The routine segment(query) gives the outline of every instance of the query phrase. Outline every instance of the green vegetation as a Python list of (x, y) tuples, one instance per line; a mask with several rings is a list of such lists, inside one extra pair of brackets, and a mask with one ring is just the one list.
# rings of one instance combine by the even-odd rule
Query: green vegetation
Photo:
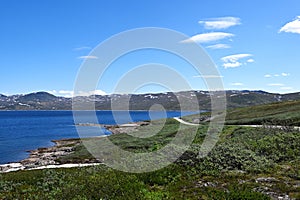
[[(110, 169), (104, 166), (80, 168), (25, 171), (4, 174), (0, 175), (0, 199), (267, 199), (271, 197), (266, 193), (272, 191), (274, 195), (289, 195), (295, 198), (299, 198), (300, 164), (300, 135), (297, 131), (287, 133), (276, 129), (272, 130), (264, 128), (252, 128), (229, 126), (224, 129), (217, 144), (207, 157), (199, 158), (198, 152), (205, 136), (206, 126), (199, 128), (193, 144), (187, 152), (173, 164), (154, 172), (138, 174), (126, 173)], [(173, 120), (168, 120), (165, 127), (155, 136), (143, 140), (144, 144), (133, 137), (123, 134), (111, 136), (112, 141), (127, 150), (138, 152), (153, 151), (163, 146), (167, 142), (174, 137), (174, 128), (179, 124)], [(67, 159), (83, 156), (87, 160), (89, 153), (80, 145), (77, 151)], [(185, 126), (184, 131), (189, 131), (189, 127)], [(149, 126), (148, 130), (153, 129)]]
[[(251, 106), (233, 109), (228, 109), (227, 111), (225, 124), (230, 125), (270, 125), (293, 126), (300, 126), (300, 100), (296, 101), (287, 101), (274, 103)], [(198, 123), (201, 118), (205, 121), (209, 121), (210, 116), (210, 112), (206, 112), (200, 114), (187, 116), (183, 117), (184, 120), (190, 122)], [(200, 120), (201, 124), (205, 124), (209, 122), (204, 122)]]
[[(168, 199), (266, 199), (288, 196), (294, 199), (300, 199), (300, 132), (292, 129), (283, 130), (269, 126), (264, 126), (260, 128), (242, 127), (231, 125), (225, 126), (220, 136), (218, 143), (206, 157), (199, 157), (200, 148), (206, 135), (207, 126), (205, 123), (197, 128), (197, 134), (190, 148), (174, 163), (162, 169), (147, 173), (126, 173), (108, 168), (104, 165), (94, 167), (25, 171), (0, 174), (0, 199), (147, 199), (151, 200)], [(132, 134), (147, 135), (157, 132), (157, 127), (163, 126), (157, 134), (146, 138), (138, 138), (125, 134), (112, 135), (108, 138), (121, 148), (133, 152), (150, 152), (155, 151), (165, 146), (175, 137), (179, 124), (176, 120), (168, 119), (164, 125), (164, 120), (153, 121), (151, 125), (138, 127), (140, 129)], [(287, 122), (293, 122), (288, 125), (298, 125), (300, 101), (271, 104), (267, 105), (231, 110), (227, 116), (228, 124), (241, 122), (251, 124), (256, 123), (275, 122), (281, 122), (284, 126)], [(74, 162), (83, 162), (94, 159), (83, 145), (78, 145), (74, 153), (58, 159), (61, 163)], [(193, 130), (194, 126), (183, 126), (179, 133), (189, 134)], [(102, 138), (91, 140), (97, 144)], [(195, 116), (184, 118), (192, 120)]]
[(262, 124), (266, 123), (280, 125), (291, 125), (300, 126), (300, 101), (285, 101), (287, 102), (282, 102), (263, 105), (248, 107), (235, 109), (233, 110), (229, 110), (226, 119), (226, 124)]

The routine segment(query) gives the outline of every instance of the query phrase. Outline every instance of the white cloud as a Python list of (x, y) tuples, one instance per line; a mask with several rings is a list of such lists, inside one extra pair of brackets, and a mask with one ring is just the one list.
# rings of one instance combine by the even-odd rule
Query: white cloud
[(58, 95), (66, 97), (73, 97), (74, 92), (72, 91), (64, 90), (60, 90), (59, 92), (58, 90)]
[(85, 50), (89, 50), (92, 48), (87, 46), (81, 46), (83, 47), (74, 48), (73, 51), (78, 51)]
[(244, 58), (253, 56), (250, 54), (233, 54), (235, 55), (231, 55), (223, 57), (222, 60), (224, 62), (234, 62), (238, 60)]
[[(226, 68), (233, 68), (238, 67), (243, 65), (239, 60), (253, 56), (250, 54), (235, 54), (233, 55), (226, 56), (220, 59), (225, 63), (222, 65)], [(250, 60), (253, 62), (255, 61), (253, 59), (248, 59), (247, 63)]]
[(290, 87), (280, 87), (281, 90), (292, 90), (294, 88)]
[(234, 35), (234, 34), (222, 32), (212, 32), (210, 33), (205, 33), (196, 35), (191, 37), (191, 38), (181, 41), (183, 43), (190, 43), (194, 42), (201, 43), (206, 43), (221, 40), (227, 38), (233, 37)]
[(223, 67), (228, 68), (234, 68), (242, 66), (242, 63), (238, 62), (231, 62), (233, 63), (229, 62), (228, 63), (224, 63), (223, 66)]
[(291, 75), (288, 73), (281, 73), (281, 75), (285, 77)]
[(254, 59), (248, 59), (247, 62), (249, 63), (253, 63), (254, 61)]
[(268, 86), (284, 86), (284, 84), (278, 83), (270, 83), (272, 84), (268, 84)]
[(101, 90), (95, 90), (94, 93), (96, 95), (107, 95), (107, 93)]
[(78, 92), (73, 95), (76, 96), (84, 96), (99, 95), (106, 95), (108, 94), (101, 90), (96, 90), (94, 91), (76, 91)]
[(75, 96), (83, 96), (100, 95), (106, 95), (108, 94), (101, 90), (89, 91), (80, 91), (76, 93), (78, 94), (74, 95), (74, 91), (68, 90), (63, 90), (55, 91), (57, 90), (53, 90), (51, 91), (47, 91), (48, 93), (58, 96), (68, 97), (69, 98)]
[(81, 59), (98, 59), (98, 57), (96, 56), (81, 56), (77, 58)]
[(231, 83), (232, 86), (243, 86), (245, 84), (237, 82), (235, 83)]
[(45, 91), (56, 96), (71, 97), (73, 96), (73, 91), (62, 90), (58, 91), (56, 90), (53, 90), (49, 91)]
[(215, 75), (196, 75), (198, 76), (193, 76), (193, 78), (222, 78), (225, 76)]
[(214, 44), (216, 45), (211, 45), (206, 47), (206, 48), (213, 49), (226, 49), (231, 48), (231, 46), (227, 44)]
[(280, 74), (273, 74), (275, 75), (267, 74), (263, 76), (267, 78), (276, 77), (281, 77), (279, 76), (285, 77), (290, 76), (290, 73), (284, 73), (284, 72)]
[(284, 32), (295, 33), (300, 34), (300, 16), (299, 16), (293, 21), (289, 22), (282, 27), (279, 31), (280, 32)]
[(233, 26), (240, 25), (240, 18), (232, 17), (222, 17), (218, 18), (213, 18), (205, 20), (199, 21), (199, 24), (203, 24), (206, 29), (225, 29)]
[(45, 92), (55, 95), (57, 95), (57, 91), (55, 90), (51, 90), (49, 91), (45, 91)]

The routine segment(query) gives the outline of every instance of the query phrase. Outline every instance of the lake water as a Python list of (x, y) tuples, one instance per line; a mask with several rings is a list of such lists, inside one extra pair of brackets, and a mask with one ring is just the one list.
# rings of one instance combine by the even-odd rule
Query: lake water
[[(40, 147), (46, 147), (53, 146), (51, 140), (67, 138), (77, 138), (79, 137), (74, 123), (72, 111), (0, 111), (0, 164), (4, 164), (10, 162), (17, 162), (27, 157), (29, 153), (25, 151), (36, 149)], [(128, 117), (128, 111), (116, 111), (117, 119), (118, 124), (145, 120), (175, 117), (197, 113), (195, 112), (190, 112), (170, 111), (166, 112), (160, 111), (151, 111), (151, 114), (147, 111), (130, 111), (130, 117)], [(116, 124), (111, 111), (97, 111), (97, 116), (99, 124)], [(93, 136), (97, 136), (105, 134), (111, 134), (105, 130), (99, 133), (99, 129), (92, 127), (83, 127), (87, 137)], [(88, 123), (89, 116), (88, 112), (82, 112), (83, 120), (82, 122)]]

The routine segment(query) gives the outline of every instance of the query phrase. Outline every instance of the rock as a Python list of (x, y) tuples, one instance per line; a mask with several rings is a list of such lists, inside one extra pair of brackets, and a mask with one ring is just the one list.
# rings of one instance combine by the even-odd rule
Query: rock
[(210, 182), (206, 182), (198, 181), (198, 184), (197, 182), (196, 187), (215, 187), (218, 185), (216, 183)]
[[(52, 147), (46, 148), (37, 148), (39, 149), (29, 151), (30, 153), (29, 157), (23, 160), (18, 163), (12, 163), (1, 165), (0, 166), (0, 173), (3, 173), (15, 171), (22, 170), (41, 169), (46, 168), (49, 166), (59, 167), (60, 166), (58, 162), (57, 163), (57, 159), (61, 157), (69, 154), (73, 152), (74, 148), (81, 143), (81, 139), (64, 139), (60, 140), (55, 140), (53, 141), (56, 145)], [(84, 161), (84, 163), (88, 163), (95, 162), (98, 164), (100, 163), (96, 160), (90, 160), (88, 159)], [(75, 166), (79, 165), (81, 164), (75, 164)]]
[(126, 133), (131, 132), (137, 130), (138, 127), (142, 126), (146, 126), (150, 124), (150, 122), (148, 121), (143, 121), (139, 122), (136, 122), (124, 124), (116, 125), (108, 125), (102, 124), (84, 123), (75, 124), (78, 126), (98, 126), (103, 127), (114, 134)]
[[(78, 145), (81, 141), (78, 139), (64, 139), (60, 140), (52, 140), (54, 141), (56, 145), (52, 147), (46, 148), (39, 148), (35, 150), (30, 151), (30, 156), (20, 162), (26, 169), (34, 168), (47, 165), (52, 165), (59, 164), (56, 160), (60, 157), (69, 154), (74, 150), (74, 146)], [(69, 145), (74, 145), (72, 146), (67, 146)]]
[(192, 123), (199, 124), (200, 123), (200, 119), (198, 118), (196, 118), (192, 120)]
[(25, 167), (20, 163), (10, 163), (8, 164), (0, 165), (0, 173), (9, 172), (21, 170), (25, 169)]
[(271, 198), (272, 199), (279, 199), (286, 200), (290, 200), (292, 199), (288, 196), (290, 195), (284, 194), (278, 194), (278, 193), (273, 191), (271, 188), (265, 187), (257, 187), (259, 188), (254, 188), (254, 191), (259, 192), (265, 194)]
[(195, 118), (191, 121), (196, 124), (200, 124), (202, 122), (206, 122), (210, 120), (210, 116), (202, 116), (198, 118)]
[(266, 183), (278, 182), (278, 180), (272, 177), (261, 177), (256, 179), (256, 183), (261, 182), (268, 182)]

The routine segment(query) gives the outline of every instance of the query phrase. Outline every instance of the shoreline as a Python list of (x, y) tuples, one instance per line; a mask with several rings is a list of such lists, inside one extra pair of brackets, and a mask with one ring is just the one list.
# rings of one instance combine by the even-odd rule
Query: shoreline
[[(70, 154), (74, 152), (76, 147), (82, 143), (81, 138), (69, 138), (67, 139), (51, 140), (54, 144), (54, 146), (46, 147), (41, 147), (33, 150), (29, 150), (30, 153), (28, 157), (18, 162), (13, 162), (5, 164), (0, 164), (0, 173), (6, 173), (15, 171), (26, 170), (34, 170), (50, 168), (63, 168), (78, 167), (93, 166), (103, 164), (100, 162), (95, 162), (95, 160), (87, 160), (82, 163), (61, 163), (57, 160), (62, 157)], [(105, 128), (112, 133), (111, 135), (120, 134), (136, 131), (138, 127), (143, 126), (149, 125), (151, 123), (146, 121), (142, 121), (140, 122), (136, 122), (118, 125), (113, 125), (93, 124), (89, 123), (81, 124), (75, 124), (75, 126), (100, 126)], [(96, 136), (97, 138), (102, 137), (108, 137), (109, 135), (104, 135), (100, 136)]]
[(67, 139), (53, 140), (51, 141), (56, 145), (49, 147), (41, 147), (34, 150), (29, 150), (30, 153), (28, 157), (18, 162), (14, 162), (0, 165), (0, 173), (5, 173), (14, 171), (25, 170), (31, 170), (39, 167), (51, 165), (57, 165), (61, 164), (56, 161), (56, 160), (61, 157), (67, 155), (71, 153), (75, 150), (74, 148), (81, 143), (81, 142), (80, 138), (76, 139), (75, 138), (71, 139)]

